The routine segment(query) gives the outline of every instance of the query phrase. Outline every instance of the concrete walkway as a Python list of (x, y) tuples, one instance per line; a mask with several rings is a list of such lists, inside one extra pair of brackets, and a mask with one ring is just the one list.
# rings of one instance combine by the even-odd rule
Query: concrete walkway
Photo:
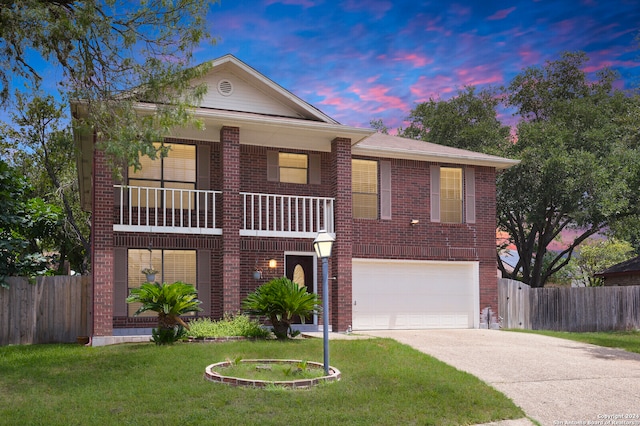
[[(506, 395), (525, 411), (526, 415), (543, 425), (631, 425), (640, 426), (640, 355), (621, 350), (605, 348), (556, 338), (532, 334), (492, 330), (426, 330), (422, 331), (380, 331), (361, 333), (377, 337), (388, 337), (409, 345), (454, 367), (472, 374)], [(501, 426), (519, 426), (532, 424), (526, 419), (495, 423)]]

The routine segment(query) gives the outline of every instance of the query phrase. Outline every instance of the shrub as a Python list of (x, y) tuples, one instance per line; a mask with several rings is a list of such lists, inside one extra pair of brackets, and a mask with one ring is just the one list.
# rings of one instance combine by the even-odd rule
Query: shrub
[(286, 277), (273, 279), (259, 287), (242, 302), (242, 307), (247, 313), (266, 317), (271, 321), (274, 333), (278, 339), (283, 340), (296, 334), (292, 334), (291, 324), (295, 317), (299, 317), (303, 324), (306, 318), (319, 311), (319, 301), (316, 294), (307, 292), (306, 286), (300, 286)]
[(134, 315), (138, 315), (143, 312), (149, 311), (158, 312), (158, 328), (153, 330), (152, 339), (157, 345), (170, 344), (179, 339), (183, 328), (189, 329), (189, 327), (179, 316), (185, 314), (202, 310), (198, 305), (202, 302), (197, 299), (197, 291), (193, 285), (178, 281), (171, 284), (161, 283), (144, 283), (138, 288), (133, 288), (126, 300), (127, 303), (142, 303)]
[(215, 337), (243, 336), (249, 338), (265, 338), (269, 336), (270, 332), (262, 327), (258, 321), (250, 319), (249, 316), (240, 314), (236, 315), (226, 314), (223, 319), (216, 321), (206, 318), (199, 318), (189, 322), (190, 330), (188, 335), (196, 338)]

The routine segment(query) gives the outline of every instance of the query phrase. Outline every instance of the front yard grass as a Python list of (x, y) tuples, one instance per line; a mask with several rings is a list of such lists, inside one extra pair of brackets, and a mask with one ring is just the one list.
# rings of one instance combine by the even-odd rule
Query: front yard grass
[(322, 359), (322, 339), (303, 339), (288, 342), (268, 341), (246, 341), (204, 344), (179, 343), (172, 346), (156, 346), (152, 344), (132, 344), (95, 348), (72, 345), (45, 345), (0, 347), (0, 425), (83, 425), (87, 424), (116, 425), (273, 425), (292, 424), (389, 425), (408, 424), (431, 425), (468, 425), (499, 420), (524, 417), (524, 413), (506, 397), (473, 376), (457, 370), (429, 356), (389, 339), (337, 340), (330, 343), (331, 365), (341, 370), (343, 380), (306, 390), (261, 389), (236, 387), (206, 381), (203, 377), (206, 365), (230, 359), (269, 358), (317, 361)]
[(601, 332), (565, 332), (542, 330), (514, 330), (513, 331), (535, 333), (555, 337), (567, 339), (599, 346), (623, 349), (630, 352), (640, 353), (640, 331), (623, 331)]

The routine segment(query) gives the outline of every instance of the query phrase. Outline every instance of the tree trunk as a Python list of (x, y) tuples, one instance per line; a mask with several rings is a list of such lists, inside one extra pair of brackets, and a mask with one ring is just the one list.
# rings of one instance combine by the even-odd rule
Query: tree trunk
[(282, 321), (277, 321), (276, 319), (275, 323), (273, 320), (272, 322), (274, 334), (275, 334), (278, 340), (286, 340), (288, 337), (288, 333), (290, 326), (290, 324), (286, 322)]

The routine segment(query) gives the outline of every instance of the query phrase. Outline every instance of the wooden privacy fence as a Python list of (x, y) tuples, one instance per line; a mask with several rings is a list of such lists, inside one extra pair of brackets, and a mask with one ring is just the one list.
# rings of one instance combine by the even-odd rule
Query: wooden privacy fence
[(499, 310), (503, 328), (519, 328), (539, 330), (571, 331), (578, 332), (640, 329), (640, 286), (552, 288), (531, 288), (523, 283), (507, 279), (498, 279)]
[(517, 281), (506, 279), (498, 279), (498, 309), (501, 322), (502, 328), (523, 329), (531, 329), (530, 316), (530, 303), (529, 299), (530, 293), (530, 286)]
[(91, 290), (91, 277), (85, 276), (53, 276), (49, 277), (39, 277), (36, 284), (29, 284), (26, 278), (9, 278), (9, 289), (0, 288), (0, 345), (17, 344), (57, 343), (76, 342), (77, 336), (90, 336), (91, 326)]

